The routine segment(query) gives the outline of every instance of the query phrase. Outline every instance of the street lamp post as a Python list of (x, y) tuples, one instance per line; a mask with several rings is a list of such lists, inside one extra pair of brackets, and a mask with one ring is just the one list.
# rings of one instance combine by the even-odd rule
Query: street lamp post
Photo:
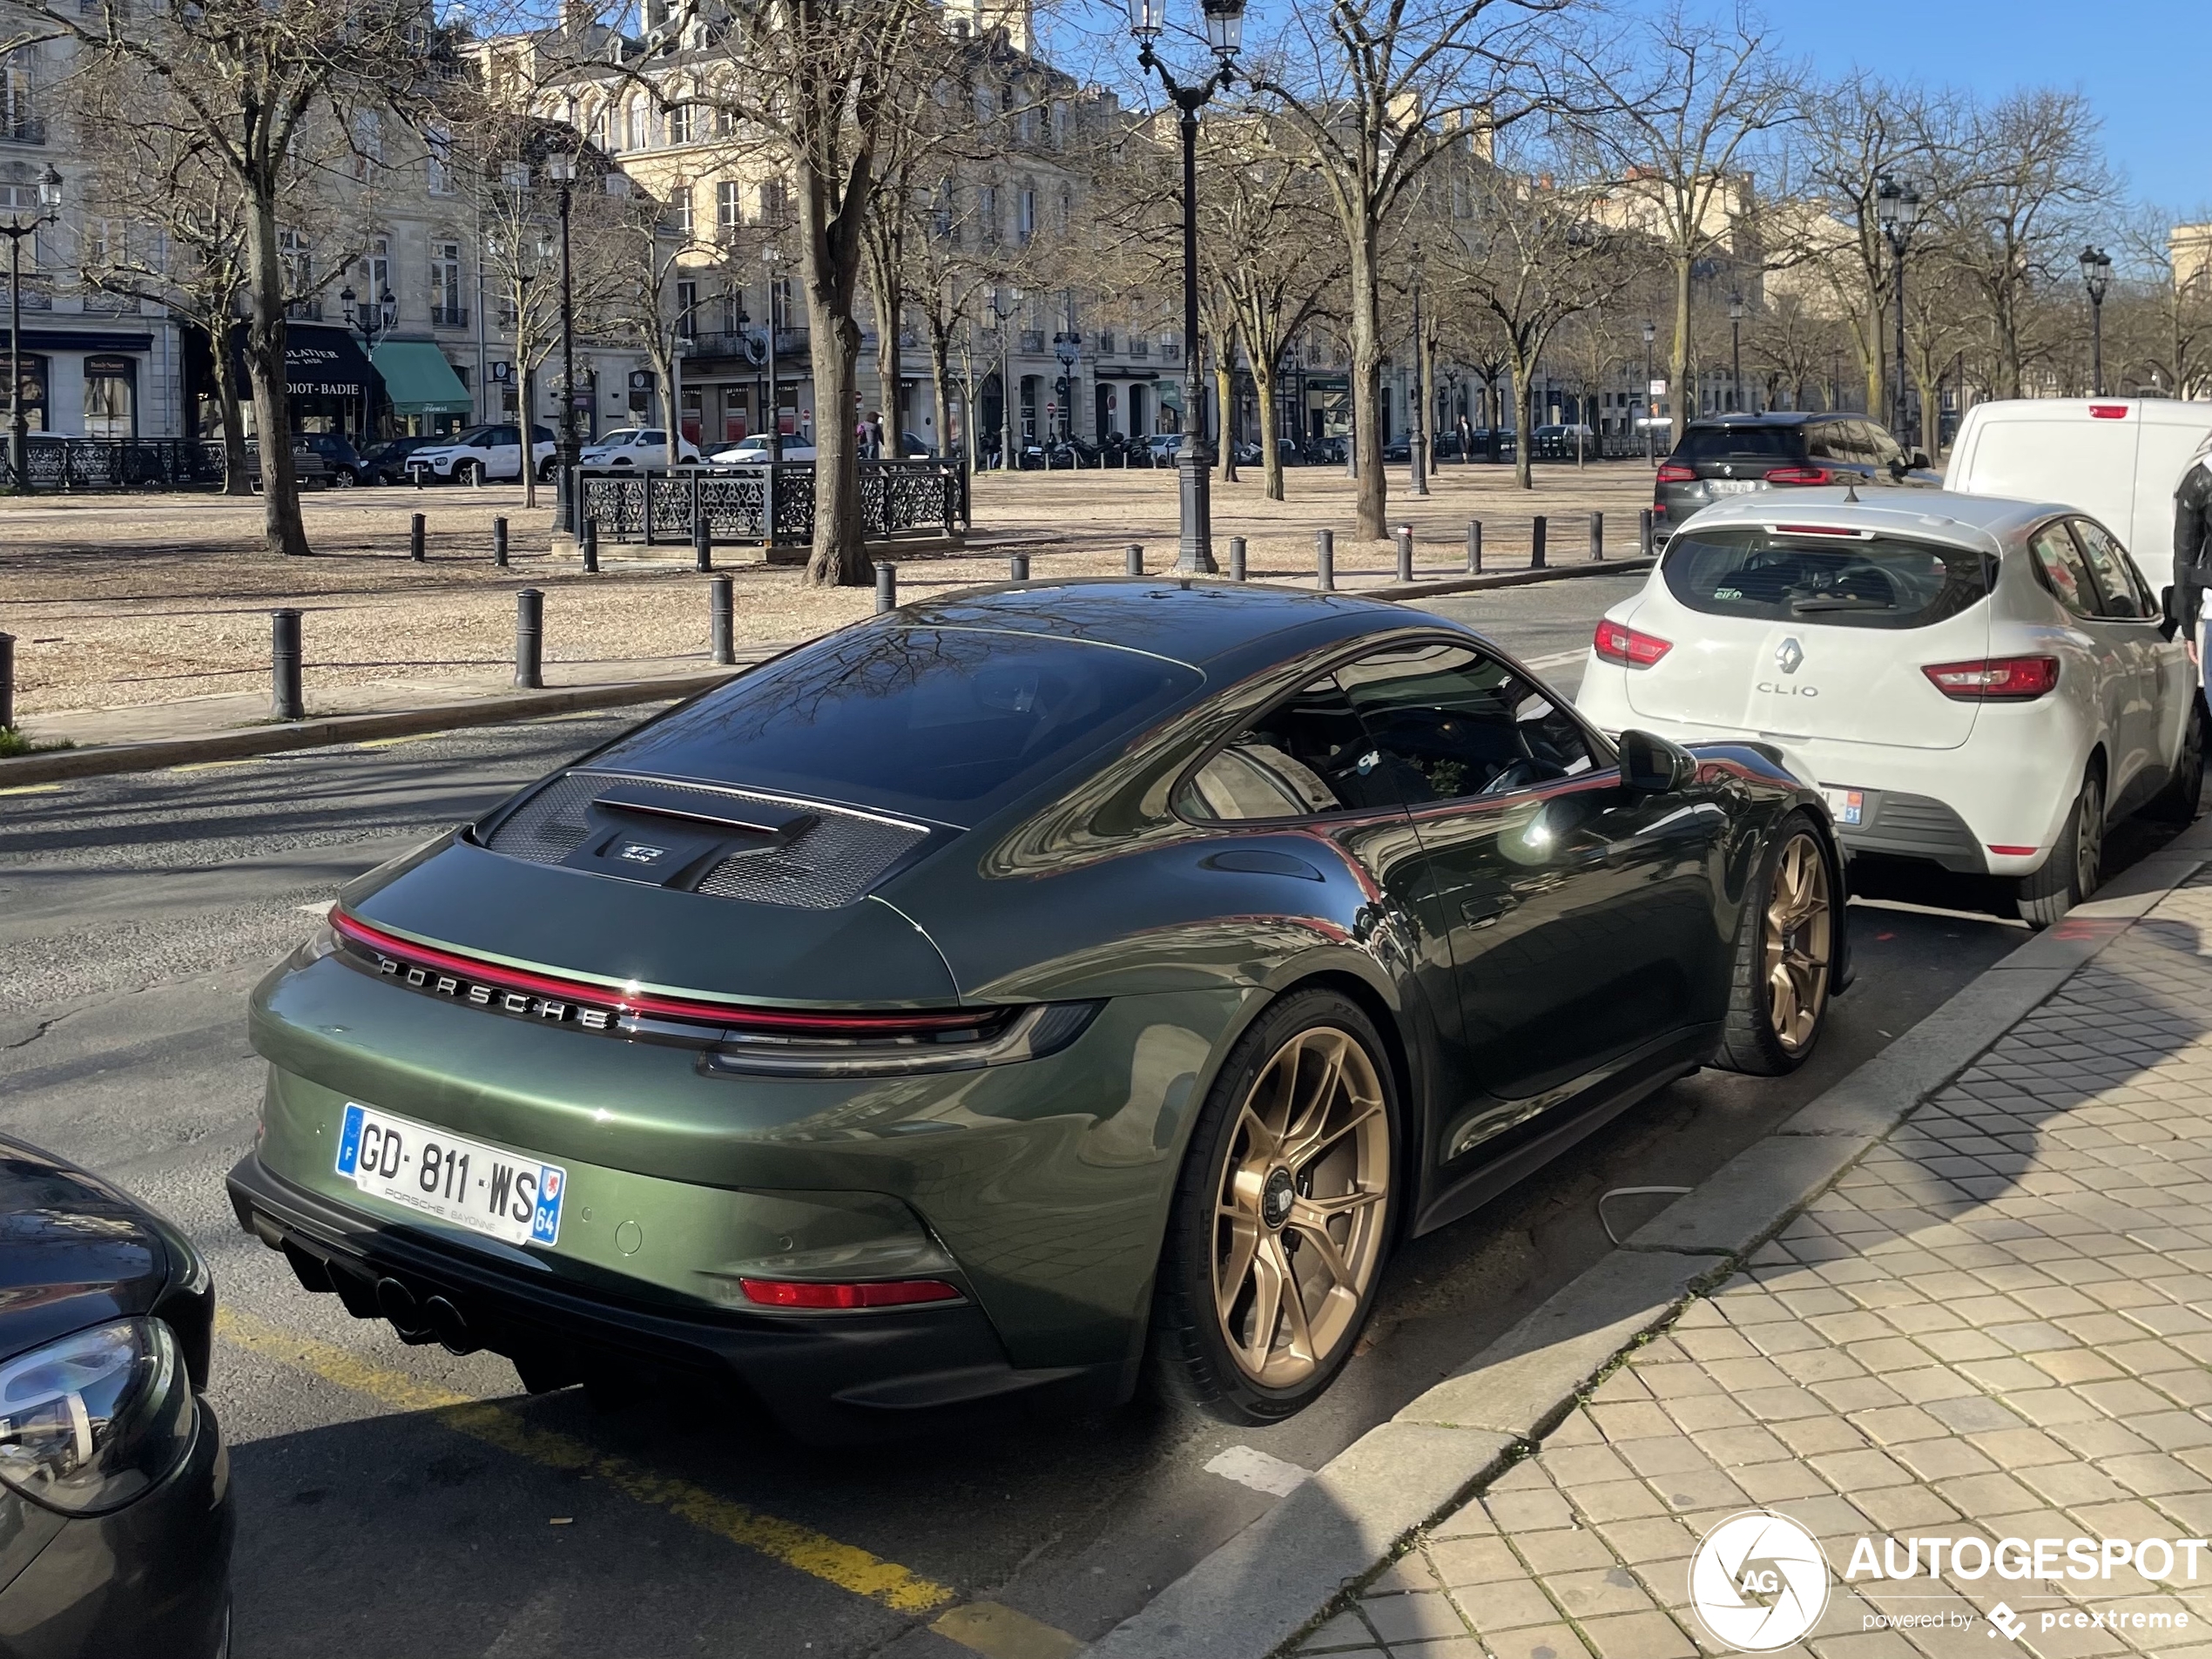
[(766, 446), (769, 462), (775, 463), (782, 459), (780, 397), (777, 351), (780, 307), (779, 273), (783, 257), (780, 249), (771, 243), (761, 250), (765, 273), (764, 327), (766, 337), (767, 392), (766, 396)]
[[(15, 493), (27, 493), (27, 413), (22, 397), (20, 253), (23, 241), (44, 226), (57, 222), (64, 180), (51, 164), (38, 180), (39, 212), (27, 222), (12, 219), (0, 222), (0, 233), (10, 238), (10, 419), (9, 444), (10, 489)], [(228, 341), (224, 341), (217, 348), (227, 349)]]
[[(365, 307), (357, 307), (357, 297), (348, 284), (339, 294), (344, 325), (359, 329), (372, 361), (377, 338), (395, 326), (397, 303), (388, 288), (383, 290)], [(374, 440), (374, 393), (372, 382), (364, 386), (363, 448)]]
[(1421, 296), (1422, 255), (1418, 238), (1411, 245), (1410, 254), (1413, 323), (1413, 355), (1408, 443), (1413, 490), (1417, 496), (1429, 494), (1426, 449), (1425, 397), (1422, 372), (1424, 340), (1422, 332)]
[(1072, 406), (1075, 386), (1075, 371), (1079, 360), (1081, 335), (1071, 327), (1055, 335), (1055, 351), (1062, 370), (1058, 389), (1061, 411), (1061, 435), (1063, 440), (1072, 438)]
[(1731, 409), (1743, 412), (1744, 405), (1740, 356), (1741, 324), (1747, 311), (1741, 293), (1730, 293), (1727, 309), (1731, 332)]
[(2092, 308), (2092, 335), (2093, 353), (2092, 373), (2093, 395), (2102, 397), (2106, 392), (2101, 354), (2101, 307), (2108, 289), (2112, 261), (2104, 251), (2094, 246), (2085, 246), (2080, 255), (2080, 266)]
[(572, 191), (576, 178), (575, 158), (565, 152), (554, 152), (545, 159), (546, 176), (557, 188), (558, 206), (561, 300), (560, 304), (563, 363), (562, 420), (558, 429), (562, 486), (559, 493), (558, 529), (571, 534), (578, 533), (577, 494), (578, 452), (575, 427), (576, 383), (571, 237)]
[(995, 287), (989, 294), (989, 309), (994, 316), (1001, 357), (1001, 408), (1000, 462), (1001, 469), (1015, 468), (1016, 456), (1014, 448), (1014, 393), (1011, 381), (1007, 324), (1017, 316), (1025, 299), (1022, 289), (1015, 288), (1001, 292)]
[(1140, 44), (1139, 64), (1157, 77), (1178, 111), (1183, 172), (1184, 365), (1184, 437), (1178, 451), (1180, 516), (1177, 571), (1183, 574), (1211, 574), (1218, 570), (1211, 550), (1209, 470), (1212, 458), (1204, 437), (1199, 353), (1196, 193), (1196, 147), (1199, 111), (1215, 93), (1232, 84), (1234, 59), (1239, 51), (1245, 0), (1199, 0), (1208, 38), (1219, 66), (1214, 73), (1192, 85), (1178, 81), (1155, 52), (1155, 44), (1166, 26), (1167, 0), (1129, 0), (1132, 33)]
[(1905, 262), (1907, 246), (1921, 218), (1921, 203), (1918, 191), (1884, 174), (1878, 182), (1876, 206), (1878, 223), (1892, 250), (1894, 279), (1896, 383), (1894, 405), (1894, 433), (1901, 445), (1919, 439), (1919, 434), (1908, 434), (1907, 363), (1905, 314)]
[(1642, 325), (1642, 335), (1644, 347), (1644, 395), (1642, 401), (1648, 464), (1656, 469), (1656, 463), (1655, 431), (1656, 415), (1652, 389), (1654, 377), (1653, 350), (1656, 333), (1656, 323), (1647, 319)]

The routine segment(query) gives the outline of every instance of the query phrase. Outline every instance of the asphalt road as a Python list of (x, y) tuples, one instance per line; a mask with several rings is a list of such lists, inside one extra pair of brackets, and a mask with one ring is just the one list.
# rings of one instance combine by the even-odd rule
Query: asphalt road
[[(0, 1125), (111, 1174), (179, 1220), (208, 1251), (227, 1309), (212, 1397), (232, 1439), (242, 1521), (236, 1579), (238, 1656), (734, 1655), (753, 1659), (992, 1654), (1043, 1659), (1102, 1632), (1275, 1500), (1266, 1488), (1325, 1460), (1596, 1258), (1608, 1247), (1596, 1201), (1615, 1186), (1693, 1184), (1904, 1029), (2025, 936), (2016, 922), (1940, 907), (1992, 896), (1937, 886), (1851, 911), (1859, 982), (1839, 1003), (1817, 1061), (1786, 1081), (1702, 1075), (1681, 1082), (1505, 1199), (1401, 1254), (1363, 1351), (1320, 1406), (1275, 1429), (1232, 1430), (1137, 1407), (1074, 1423), (1023, 1417), (866, 1453), (813, 1452), (698, 1401), (655, 1401), (601, 1414), (575, 1391), (529, 1399), (503, 1361), (410, 1346), (297, 1287), (280, 1258), (235, 1231), (221, 1177), (249, 1144), (260, 1074), (243, 1037), (243, 997), (341, 884), (619, 729), (624, 717), (597, 715), (0, 794)], [(1634, 581), (1605, 577), (1439, 601), (1570, 685), (1593, 619)], [(1632, 1226), (1662, 1200), (1618, 1199), (1607, 1213)], [(949, 1604), (966, 1647), (925, 1628)], [(2115, 855), (2141, 855), (2148, 838), (2121, 836)]]

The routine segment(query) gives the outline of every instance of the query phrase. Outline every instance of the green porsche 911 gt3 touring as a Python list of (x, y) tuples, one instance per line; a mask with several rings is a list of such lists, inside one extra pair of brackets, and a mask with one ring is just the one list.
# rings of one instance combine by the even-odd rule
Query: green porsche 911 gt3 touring
[(910, 605), (800, 647), (647, 723), (342, 892), (326, 927), (257, 988), (251, 1033), (269, 1069), (258, 1142), (229, 1179), (240, 1224), (287, 1257), (301, 1283), (416, 1341), (509, 1355), (530, 1389), (689, 1374), (719, 1379), (804, 1435), (863, 1438), (933, 1408), (1030, 1397), (1095, 1406), (1152, 1383), (1234, 1422), (1279, 1419), (1317, 1398), (1351, 1355), (1394, 1245), (1463, 1216), (1676, 1077), (1706, 1063), (1777, 1074), (1811, 1054), (1844, 974), (1842, 867), (1822, 800), (1756, 745), (1679, 746), (1631, 731), (1612, 742), (1479, 634), (1382, 603), (1214, 583), (1130, 580), (1020, 585)]

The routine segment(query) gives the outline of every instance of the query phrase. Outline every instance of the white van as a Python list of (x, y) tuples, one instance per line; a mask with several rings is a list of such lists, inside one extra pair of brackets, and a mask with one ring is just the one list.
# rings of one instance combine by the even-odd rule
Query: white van
[(1967, 411), (1950, 455), (1944, 488), (1970, 494), (2062, 503), (2080, 509), (2118, 533), (2154, 594), (2172, 583), (2174, 496), (2189, 457), (2212, 430), (2212, 403), (2161, 399), (2050, 399), (1981, 402)]

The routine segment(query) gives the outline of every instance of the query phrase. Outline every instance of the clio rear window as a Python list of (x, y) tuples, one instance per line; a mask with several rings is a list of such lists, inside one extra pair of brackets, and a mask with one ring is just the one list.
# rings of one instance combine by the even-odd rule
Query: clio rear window
[(1923, 628), (1959, 614), (1987, 596), (1998, 569), (1993, 556), (1933, 542), (1878, 536), (1871, 539), (1791, 533), (1763, 527), (1729, 527), (1677, 534), (1669, 543), (1661, 569), (1667, 586), (1677, 602), (1705, 614), (1766, 621), (1885, 630)]

